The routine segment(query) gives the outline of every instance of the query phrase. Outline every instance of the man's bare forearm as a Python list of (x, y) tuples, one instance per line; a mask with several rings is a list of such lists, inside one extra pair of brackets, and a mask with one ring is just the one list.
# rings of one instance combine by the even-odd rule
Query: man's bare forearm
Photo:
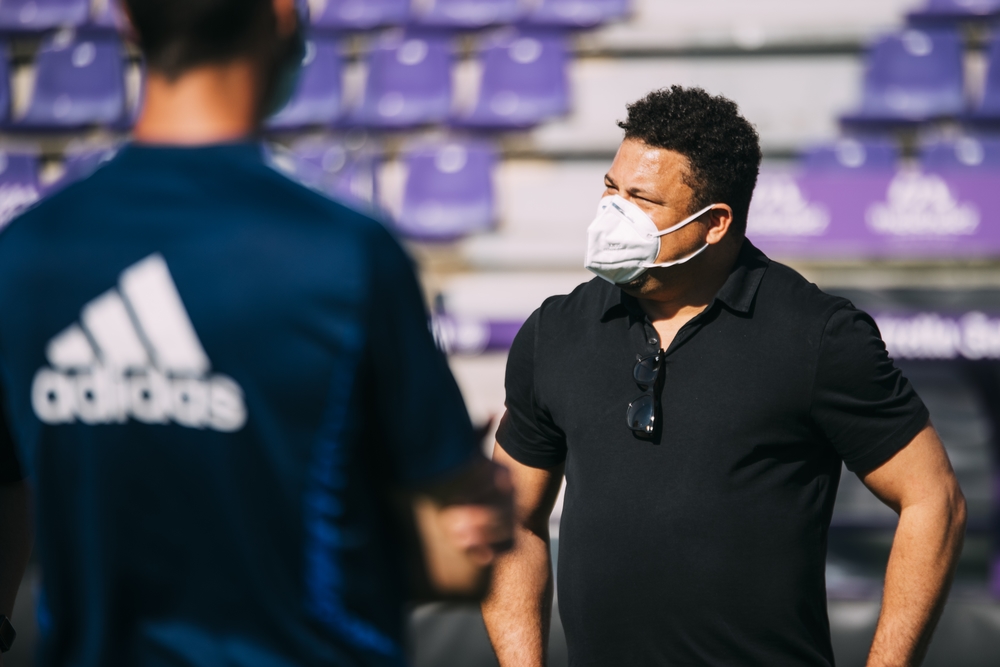
[(9, 485), (0, 485), (0, 613), (9, 617), (12, 613), (17, 593), (30, 556), (32, 544), (32, 537), (30, 509), (30, 490), (25, 482)]
[(952, 492), (938, 501), (914, 505), (902, 510), (887, 570), (882, 610), (867, 667), (915, 667), (923, 661), (935, 627), (944, 607), (962, 547), (966, 517), (965, 501), (957, 487)]
[(491, 589), (483, 605), (483, 615), (489, 636), (501, 667), (541, 667), (545, 665), (553, 599), (553, 581), (547, 529), (536, 531), (517, 528), (514, 548), (496, 561)]

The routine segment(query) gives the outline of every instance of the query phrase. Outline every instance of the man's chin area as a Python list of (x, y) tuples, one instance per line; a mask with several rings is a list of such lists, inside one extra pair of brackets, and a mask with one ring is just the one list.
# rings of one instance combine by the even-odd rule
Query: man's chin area
[(631, 296), (640, 298), (650, 291), (651, 276), (648, 270), (638, 277), (627, 283), (620, 285), (621, 289)]

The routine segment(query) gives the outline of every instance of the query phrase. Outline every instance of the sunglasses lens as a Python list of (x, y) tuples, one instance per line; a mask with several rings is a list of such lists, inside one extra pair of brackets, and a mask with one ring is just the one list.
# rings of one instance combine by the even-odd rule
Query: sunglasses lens
[(653, 397), (648, 395), (644, 395), (629, 405), (627, 417), (630, 430), (648, 434), (652, 434), (654, 430), (655, 415), (654, 402)]
[(641, 360), (636, 365), (634, 371), (634, 378), (637, 383), (641, 385), (651, 385), (655, 383), (659, 368), (659, 358), (655, 355)]

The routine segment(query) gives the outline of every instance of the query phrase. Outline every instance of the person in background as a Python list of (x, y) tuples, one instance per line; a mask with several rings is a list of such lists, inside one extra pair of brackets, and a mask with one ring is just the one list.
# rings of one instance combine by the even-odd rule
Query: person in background
[(511, 347), (506, 376), (507, 410), (499, 428), (494, 460), (510, 468), (515, 488), (515, 548), (499, 558), (483, 615), (501, 667), (538, 667), (544, 664), (553, 592), (547, 523), (564, 476), (567, 490), (560, 530), (558, 578), (559, 606), (572, 667), (624, 665), (774, 666), (783, 665), (830, 667), (834, 664), (826, 605), (825, 570), (827, 535), (843, 464), (900, 515), (869, 667), (918, 666), (945, 602), (964, 536), (965, 500), (923, 402), (889, 357), (873, 320), (844, 299), (826, 295), (789, 268), (770, 260), (745, 238), (747, 216), (761, 161), (758, 135), (731, 101), (696, 88), (674, 87), (652, 93), (629, 107), (623, 142), (608, 173), (598, 216), (589, 228), (587, 267), (599, 277), (566, 295), (549, 299), (529, 318)]
[(295, 0), (128, 0), (125, 5), (146, 61), (145, 106), (130, 144), (94, 174), (28, 211), (0, 234), (0, 611), (6, 629), (30, 542), (26, 497), (31, 486), (43, 580), (39, 611), (42, 666), (396, 666), (404, 664), (404, 602), (418, 590), (426, 596), (479, 599), (495, 555), (509, 539), (509, 482), (485, 459), (445, 357), (435, 347), (412, 262), (381, 224), (288, 180), (267, 166), (256, 136), (263, 120), (292, 89), (305, 47)]

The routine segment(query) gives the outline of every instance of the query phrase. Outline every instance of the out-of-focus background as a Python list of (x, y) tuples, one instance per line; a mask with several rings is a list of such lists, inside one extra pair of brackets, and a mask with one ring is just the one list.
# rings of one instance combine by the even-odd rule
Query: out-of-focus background
[[(274, 164), (313, 188), (379, 214), (407, 243), (420, 267), (440, 342), (447, 348), (473, 418), (482, 423), (503, 413), (505, 353), (520, 324), (545, 299), (591, 278), (582, 268), (586, 227), (594, 215), (606, 170), (615, 154), (626, 103), (670, 84), (697, 85), (733, 98), (760, 132), (766, 159), (750, 218), (749, 238), (776, 259), (789, 263), (828, 291), (845, 295), (876, 316), (891, 352), (923, 395), (942, 434), (969, 500), (970, 523), (959, 576), (927, 664), (969, 667), (1000, 663), (1000, 0), (699, 0), (308, 0), (311, 25), (302, 78), (294, 100), (268, 125), (267, 141)], [(122, 19), (116, 0), (0, 0), (0, 228), (21, 209), (95, 170), (126, 139), (141, 103), (142, 58), (121, 36)], [(831, 530), (828, 575), (831, 626), (839, 665), (862, 666), (878, 615), (881, 580), (896, 518), (846, 473)], [(495, 664), (476, 610), (435, 604), (413, 612), (415, 664), (475, 667)], [(33, 610), (38, 574), (34, 568), (25, 582), (14, 621), (22, 635), (6, 667), (32, 665)], [(558, 617), (552, 640), (553, 666), (567, 663)], [(558, 550), (559, 507), (551, 523)]]

